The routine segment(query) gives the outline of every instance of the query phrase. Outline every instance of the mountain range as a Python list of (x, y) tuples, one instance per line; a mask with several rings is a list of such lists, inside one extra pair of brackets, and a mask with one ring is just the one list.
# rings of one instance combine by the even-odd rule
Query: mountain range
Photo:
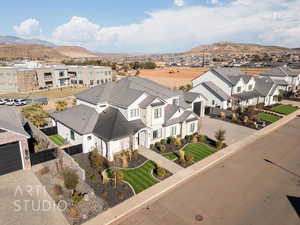
[(50, 47), (55, 47), (56, 45), (50, 42), (38, 39), (26, 39), (18, 37), (12, 36), (0, 36), (0, 44), (29, 44), (38, 45), (42, 45)]

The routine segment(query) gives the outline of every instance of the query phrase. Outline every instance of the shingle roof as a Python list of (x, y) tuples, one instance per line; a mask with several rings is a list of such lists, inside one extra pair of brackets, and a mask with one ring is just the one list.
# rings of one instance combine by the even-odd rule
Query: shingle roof
[(136, 133), (143, 128), (147, 127), (146, 126), (140, 119), (132, 121), (127, 121), (127, 120), (119, 111), (119, 110), (112, 107), (108, 107), (105, 111), (100, 114), (96, 124), (93, 131), (93, 134), (99, 137), (104, 140), (109, 141), (116, 140), (132, 135)]
[(138, 105), (142, 108), (145, 108), (151, 104), (156, 98), (155, 96), (150, 96), (152, 95), (148, 96)]
[(278, 67), (271, 69), (272, 70), (262, 72), (261, 75), (264, 76), (275, 76), (280, 77), (291, 76), (293, 76), (291, 77), (296, 76), (300, 74), (295, 71), (290, 69), (291, 68), (285, 67)]
[(206, 82), (204, 82), (200, 84), (217, 97), (222, 101), (224, 101), (230, 99), (230, 96), (227, 94), (220, 88), (212, 82), (210, 81)]
[(26, 137), (27, 138), (31, 137), (30, 136), (24, 129), (23, 124), (24, 121), (23, 121), (22, 117), (18, 111), (13, 107), (5, 106), (0, 106), (0, 128), (3, 130), (10, 131)]
[(246, 100), (256, 98), (262, 95), (255, 90), (252, 91), (249, 91), (236, 94), (233, 95), (234, 98), (241, 100)]
[(237, 82), (241, 79), (243, 79), (246, 84), (251, 78), (251, 77), (247, 75), (243, 72), (236, 68), (217, 68), (212, 70), (211, 71), (211, 72), (216, 73), (220, 76), (221, 76), (231, 84), (233, 85), (237, 84)]
[(63, 111), (59, 112), (55, 112), (49, 115), (52, 117), (56, 120), (62, 123), (66, 126), (72, 129), (80, 134), (88, 134), (93, 132), (91, 131), (93, 131), (99, 115), (94, 108), (83, 105), (78, 105)]
[(279, 79), (281, 80), (275, 79), (274, 78), (273, 82), (278, 85), (282, 86), (286, 86), (289, 84), (284, 80), (283, 80)]
[[(193, 120), (194, 119), (198, 119), (197, 115), (196, 115), (191, 111), (186, 111), (179, 106), (174, 104), (170, 104), (165, 107), (165, 121), (164, 126), (168, 126), (182, 122), (187, 120), (188, 117), (193, 114), (194, 116)], [(182, 109), (183, 113), (178, 117), (174, 118), (171, 117), (180, 109)]]
[(276, 86), (274, 82), (270, 78), (266, 77), (262, 77), (258, 78), (255, 78), (256, 83), (254, 89), (255, 87), (255, 89), (260, 95), (265, 97), (266, 96), (267, 96), (269, 92), (270, 92), (274, 85), (275, 86)]
[(97, 86), (90, 89), (82, 92), (76, 95), (77, 98), (91, 103), (96, 104), (107, 102), (112, 105), (115, 105), (121, 107), (127, 107), (135, 101), (139, 97), (144, 93), (154, 97), (159, 97), (165, 99), (178, 95), (175, 91), (147, 79), (135, 76), (129, 76), (113, 83), (108, 83)]
[(178, 105), (172, 104), (168, 104), (165, 108), (165, 121), (168, 121), (180, 108)]

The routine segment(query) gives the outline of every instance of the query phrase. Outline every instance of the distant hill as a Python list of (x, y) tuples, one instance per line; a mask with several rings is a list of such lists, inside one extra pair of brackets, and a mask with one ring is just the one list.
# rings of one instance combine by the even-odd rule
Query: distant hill
[(197, 47), (194, 48), (187, 52), (185, 53), (188, 54), (202, 54), (204, 50), (207, 53), (216, 54), (214, 53), (225, 54), (235, 53), (238, 54), (247, 54), (271, 52), (294, 52), (298, 50), (283, 47), (275, 46), (267, 46), (255, 44), (246, 44), (227, 42), (219, 42), (221, 43), (217, 43), (210, 45), (204, 45)]
[(1, 45), (0, 46), (0, 58), (9, 59), (7, 60), (16, 59), (22, 59), (41, 60), (62, 60), (66, 57), (63, 55), (54, 49), (54, 48), (42, 45), (19, 44), (3, 44)]
[(82, 47), (76, 46), (58, 46), (53, 48), (61, 54), (67, 57), (75, 58), (80, 57), (98, 57), (98, 55), (89, 51), (86, 49)]
[(50, 47), (54, 47), (55, 45), (52, 43), (47, 41), (36, 39), (25, 39), (13, 36), (0, 36), (0, 44), (27, 44), (38, 45), (42, 45)]

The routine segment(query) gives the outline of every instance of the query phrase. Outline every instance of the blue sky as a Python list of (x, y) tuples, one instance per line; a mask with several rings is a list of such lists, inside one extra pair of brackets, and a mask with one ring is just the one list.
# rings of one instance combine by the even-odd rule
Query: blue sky
[(291, 47), (300, 47), (300, 21), (299, 17), (300, 5), (300, 0), (266, 0), (262, 1), (248, 0), (129, 0), (71, 0), (59, 0), (44, 1), (30, 0), (24, 1), (10, 0), (1, 3), (0, 35), (14, 35), (26, 38), (41, 38), (62, 45), (80, 45), (94, 51), (103, 52), (153, 53), (158, 52), (180, 52), (201, 44), (208, 44), (221, 41), (250, 42)]

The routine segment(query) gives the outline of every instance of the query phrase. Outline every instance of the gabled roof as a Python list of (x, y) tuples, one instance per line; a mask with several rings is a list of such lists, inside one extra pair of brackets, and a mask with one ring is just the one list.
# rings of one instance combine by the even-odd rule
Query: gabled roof
[(93, 132), (96, 123), (99, 115), (94, 108), (83, 105), (79, 105), (72, 107), (64, 111), (59, 112), (55, 112), (49, 115), (52, 117), (56, 120), (62, 123), (66, 126), (72, 129), (78, 133), (81, 134), (88, 134)]
[(21, 115), (20, 114), (14, 107), (8, 106), (0, 106), (0, 129), (3, 130), (16, 133), (27, 138), (30, 138), (30, 135), (25, 131), (23, 126), (24, 124), (24, 122)]
[(237, 84), (240, 79), (243, 79), (246, 84), (251, 78), (251, 77), (247, 75), (243, 72), (236, 68), (217, 68), (210, 71), (222, 77), (228, 82), (232, 85), (233, 85)]
[(100, 114), (94, 129), (93, 134), (99, 137), (104, 140), (109, 141), (116, 140), (132, 135), (136, 133), (140, 130), (146, 127), (146, 126), (140, 119), (132, 121), (127, 121), (127, 120), (119, 111), (119, 110), (112, 107), (108, 107), (105, 111)]
[(255, 78), (256, 84), (255, 82), (255, 87), (254, 87), (256, 91), (264, 97), (268, 95), (271, 90), (274, 86), (277, 86), (272, 79), (271, 79), (267, 77), (261, 77), (259, 78)]
[(205, 82), (204, 82), (198, 85), (201, 85), (214, 95), (222, 101), (224, 101), (230, 99), (230, 96), (227, 94), (220, 88), (212, 82), (211, 81)]
[(249, 91), (236, 94), (233, 95), (234, 98), (238, 99), (244, 101), (242, 100), (247, 100), (259, 97), (260, 96), (262, 95), (255, 90), (252, 91)]
[[(119, 107), (127, 107), (132, 104), (135, 100), (145, 93), (149, 96), (159, 97), (162, 99), (167, 99), (178, 95), (175, 91), (147, 79), (135, 76), (128, 76), (116, 82), (103, 84), (82, 92), (76, 95), (78, 99), (94, 104), (98, 104), (107, 102), (112, 105), (115, 105)], [(150, 100), (151, 97), (146, 101)]]
[[(186, 121), (189, 116), (192, 115), (194, 116), (193, 119), (198, 119), (198, 116), (191, 111), (185, 110), (181, 107), (177, 105), (173, 104), (168, 104), (165, 108), (165, 121), (164, 126), (168, 126), (182, 122)], [(178, 110), (182, 110), (183, 112), (181, 115), (175, 118), (172, 118), (174, 115)]]
[(288, 67), (276, 67), (272, 69), (271, 70), (262, 72), (261, 75), (264, 76), (271, 76), (282, 77), (289, 76), (293, 77), (299, 75), (299, 73), (297, 73), (297, 72), (293, 70)]
[(284, 80), (278, 79), (274, 79), (273, 82), (278, 85), (283, 86), (288, 86), (288, 83)]

